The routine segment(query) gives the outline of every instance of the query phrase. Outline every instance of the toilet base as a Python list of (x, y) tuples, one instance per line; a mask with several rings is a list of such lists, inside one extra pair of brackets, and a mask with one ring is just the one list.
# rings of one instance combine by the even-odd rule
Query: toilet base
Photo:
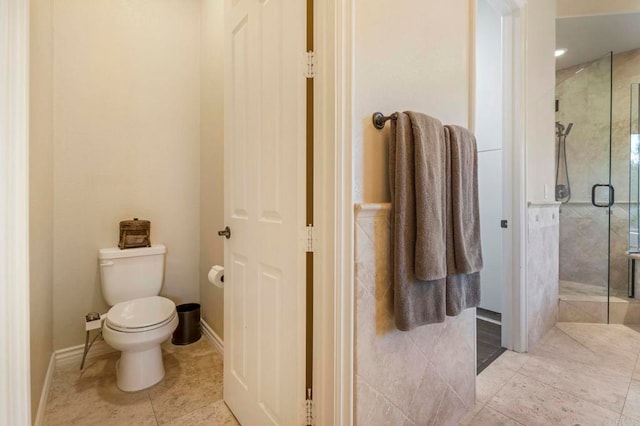
[(127, 392), (132, 392), (142, 390), (152, 386), (164, 379), (165, 371), (162, 358), (162, 351), (159, 344), (151, 348), (146, 350), (135, 352), (122, 352), (121, 357), (116, 365), (117, 385), (120, 390)]

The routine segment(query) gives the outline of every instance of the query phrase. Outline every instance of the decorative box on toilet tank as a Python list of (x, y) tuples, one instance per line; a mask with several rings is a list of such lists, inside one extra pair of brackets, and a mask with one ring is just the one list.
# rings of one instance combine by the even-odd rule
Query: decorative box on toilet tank
[(120, 234), (118, 246), (121, 249), (144, 247), (151, 247), (150, 236), (150, 221), (146, 220), (139, 220), (137, 217), (132, 220), (120, 221)]

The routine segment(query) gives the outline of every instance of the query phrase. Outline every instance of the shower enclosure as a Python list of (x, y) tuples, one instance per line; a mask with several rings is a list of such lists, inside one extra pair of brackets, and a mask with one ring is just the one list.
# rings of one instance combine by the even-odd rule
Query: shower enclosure
[(609, 54), (591, 63), (557, 71), (556, 152), (556, 200), (562, 202), (560, 209), (560, 286), (559, 321), (626, 323), (640, 323), (640, 295), (634, 290), (640, 274), (640, 90), (637, 71), (640, 67), (640, 48), (613, 56)]
[[(621, 274), (612, 274), (610, 267), (610, 232), (615, 210), (615, 189), (620, 184), (612, 176), (611, 102), (612, 96), (612, 54), (591, 63), (557, 71), (556, 100), (556, 200), (562, 202), (560, 209), (560, 320), (572, 321), (577, 314), (590, 316), (591, 322), (608, 322), (608, 301), (610, 294), (610, 283), (626, 284), (626, 265)], [(623, 259), (626, 263), (625, 248)]]

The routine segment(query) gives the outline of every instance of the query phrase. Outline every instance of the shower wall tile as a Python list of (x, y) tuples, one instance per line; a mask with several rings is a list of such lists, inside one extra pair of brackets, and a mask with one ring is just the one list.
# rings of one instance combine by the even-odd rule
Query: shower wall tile
[(390, 204), (365, 204), (356, 206), (355, 222), (355, 272), (356, 282), (355, 347), (355, 417), (357, 425), (428, 424), (456, 425), (465, 414), (474, 407), (475, 400), (476, 360), (475, 309), (466, 309), (459, 317), (448, 317), (444, 323), (421, 326), (409, 332), (401, 332), (395, 328), (393, 315), (391, 279), (391, 271), (389, 266), (390, 244)]
[[(621, 202), (613, 205), (610, 214), (608, 209), (595, 207), (590, 203), (570, 203), (560, 206), (560, 280), (594, 285), (607, 289), (607, 275), (609, 271), (612, 294), (626, 294), (627, 289), (628, 271), (626, 252), (628, 245), (628, 219), (629, 203)], [(609, 256), (609, 229), (610, 231), (610, 246), (611, 250)]]
[(530, 203), (528, 209), (527, 262), (528, 333), (528, 344), (531, 349), (556, 324), (558, 317), (559, 279), (558, 263), (559, 255), (559, 209), (557, 204), (534, 204)]
[(607, 282), (607, 264), (609, 219), (608, 209), (595, 207), (589, 203), (571, 203), (560, 206), (560, 280), (594, 285), (606, 288)]

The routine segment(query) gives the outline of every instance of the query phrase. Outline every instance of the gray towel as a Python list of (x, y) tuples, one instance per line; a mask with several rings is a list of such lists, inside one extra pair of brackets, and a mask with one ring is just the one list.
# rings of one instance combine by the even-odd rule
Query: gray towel
[[(391, 121), (391, 134), (389, 146), (389, 173), (392, 208), (392, 245), (391, 249), (394, 297), (394, 315), (397, 328), (407, 331), (420, 325), (444, 321), (446, 314), (445, 298), (446, 294), (446, 194), (445, 190), (447, 153), (443, 127), (439, 121), (426, 115), (414, 113), (399, 113), (397, 119)], [(416, 273), (415, 265), (420, 265), (420, 272)], [(428, 279), (418, 280), (417, 275)]]
[(448, 219), (446, 210), (447, 194), (446, 178), (448, 174), (447, 147), (443, 126), (439, 120), (420, 113), (406, 112), (410, 119), (415, 149), (415, 187), (405, 188), (403, 192), (414, 191), (416, 203), (415, 215), (416, 219), (415, 266), (415, 274), (418, 279), (425, 281), (441, 279), (447, 276), (446, 249), (446, 223)]
[(446, 313), (450, 316), (459, 315), (462, 310), (478, 306), (480, 301), (480, 271), (483, 265), (481, 247), (478, 195), (477, 168), (477, 149), (475, 137), (464, 127), (446, 125), (445, 130), (445, 139), (448, 147), (447, 151), (449, 155), (448, 162), (449, 166), (447, 180), (448, 191), (447, 202), (447, 269), (446, 292)]

